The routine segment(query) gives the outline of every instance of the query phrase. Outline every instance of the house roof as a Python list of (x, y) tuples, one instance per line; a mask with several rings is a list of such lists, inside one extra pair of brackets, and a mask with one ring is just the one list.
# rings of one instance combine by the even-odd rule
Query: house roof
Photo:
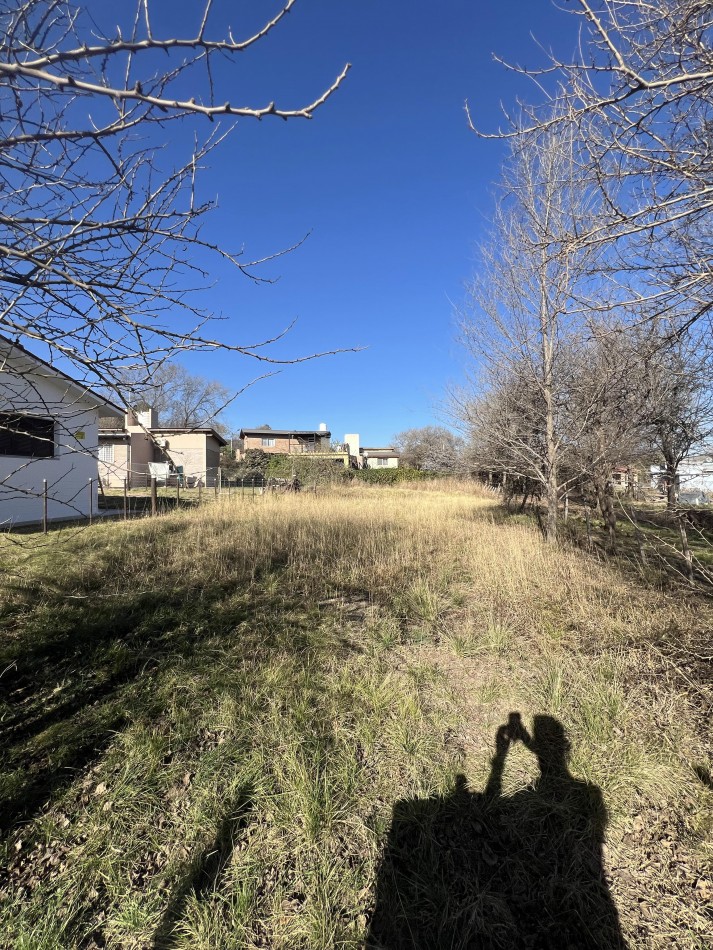
[(331, 432), (323, 430), (283, 430), (264, 428), (240, 429), (239, 438), (250, 436), (270, 437), (277, 436), (308, 436), (331, 437)]
[[(210, 435), (222, 446), (228, 445), (227, 441), (222, 435), (212, 428), (208, 427), (164, 427), (159, 426), (144, 430), (152, 436), (194, 434), (192, 433)], [(118, 428), (116, 429), (103, 429), (99, 430), (99, 438), (108, 441), (118, 441), (130, 438), (130, 434), (125, 428)]]
[(50, 370), (52, 374), (66, 381), (84, 397), (96, 402), (96, 408), (108, 409), (110, 413), (123, 418), (124, 410), (105, 397), (101, 395), (82, 383), (74, 379), (64, 372), (25, 348), (19, 343), (0, 334), (0, 350), (4, 350), (7, 356), (12, 357), (15, 351), (20, 355), (33, 363)]
[(375, 456), (400, 457), (400, 453), (391, 447), (361, 447), (361, 454), (367, 454)]

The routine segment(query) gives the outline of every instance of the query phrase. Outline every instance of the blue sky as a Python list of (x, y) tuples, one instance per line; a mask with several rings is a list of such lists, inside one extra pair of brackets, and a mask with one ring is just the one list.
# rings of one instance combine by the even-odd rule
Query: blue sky
[[(283, 108), (303, 105), (330, 84), (347, 61), (354, 65), (342, 89), (309, 121), (243, 121), (212, 159), (202, 187), (220, 203), (206, 222), (206, 234), (233, 250), (244, 246), (246, 259), (261, 257), (308, 237), (303, 246), (262, 271), (277, 283), (256, 285), (226, 268), (215, 271), (213, 286), (204, 292), (203, 304), (228, 318), (215, 332), (234, 344), (270, 336), (296, 318), (298, 323), (274, 355), (295, 356), (322, 350), (357, 347), (365, 349), (284, 368), (277, 377), (258, 383), (231, 406), (225, 417), (231, 428), (268, 423), (275, 428), (310, 427), (326, 422), (335, 436), (358, 430), (365, 444), (386, 444), (398, 430), (440, 421), (438, 407), (447, 384), (462, 375), (462, 361), (454, 336), (453, 306), (473, 268), (473, 247), (486, 227), (503, 145), (478, 139), (466, 126), (465, 100), (482, 129), (495, 129), (501, 120), (500, 101), (512, 106), (517, 95), (533, 96), (531, 85), (493, 61), (493, 53), (531, 66), (544, 60), (533, 38), (569, 53), (575, 46), (578, 20), (554, 8), (548, 0), (300, 0), (288, 18), (266, 39), (216, 76), (221, 98), (262, 105), (274, 98)], [(187, 368), (237, 388), (262, 369), (227, 353), (186, 357)], [(232, 26), (241, 34), (278, 7), (277, 3), (242, 3), (232, 5)], [(163, 11), (183, 18), (186, 9), (162, 0)]]

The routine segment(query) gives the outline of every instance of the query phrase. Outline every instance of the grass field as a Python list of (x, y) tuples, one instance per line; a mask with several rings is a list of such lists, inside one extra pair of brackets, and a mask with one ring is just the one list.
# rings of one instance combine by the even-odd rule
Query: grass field
[(4, 756), (0, 793), (3, 848), (0, 875), (0, 946), (21, 950), (68, 948), (422, 948), (709, 947), (713, 918), (713, 763), (710, 728), (713, 604), (680, 585), (661, 589), (577, 550), (547, 548), (532, 525), (507, 517), (492, 499), (469, 486), (442, 482), (387, 489), (360, 485), (314, 494), (226, 498), (156, 518), (0, 538), (3, 562), (0, 655), (0, 727)]

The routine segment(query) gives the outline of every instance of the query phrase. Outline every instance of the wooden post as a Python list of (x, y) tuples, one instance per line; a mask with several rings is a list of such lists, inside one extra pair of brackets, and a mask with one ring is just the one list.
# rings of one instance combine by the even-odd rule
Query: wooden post
[(93, 520), (93, 479), (89, 478), (88, 482), (89, 496), (89, 525), (91, 525)]
[(689, 583), (694, 584), (694, 576), (692, 556), (688, 543), (687, 534), (683, 516), (679, 515), (678, 520), (679, 530), (682, 546), (682, 551), (687, 567), (687, 574)]
[(201, 505), (202, 501), (202, 480), (203, 479), (199, 478), (198, 485), (198, 502), (199, 506)]
[(128, 516), (128, 504), (127, 491), (128, 487), (126, 478), (124, 478), (123, 483), (123, 512), (124, 520), (127, 520)]
[(43, 533), (47, 535), (48, 527), (48, 492), (47, 481), (45, 478), (43, 481)]
[(587, 532), (588, 545), (590, 549), (592, 545), (591, 524), (591, 518), (589, 505), (587, 504), (585, 507), (585, 512)]
[(181, 476), (177, 475), (176, 492), (176, 499), (177, 503), (176, 507), (179, 508), (178, 507), (180, 503), (180, 477)]
[(156, 516), (157, 512), (157, 484), (156, 477), (152, 475), (151, 480), (151, 512), (152, 516)]
[(222, 474), (221, 467), (218, 467), (217, 472), (217, 478), (218, 492), (222, 494)]
[(228, 482), (228, 495), (230, 498), (231, 494), (231, 481), (229, 477)]
[(566, 493), (564, 503), (564, 523), (567, 524), (568, 520), (569, 508), (569, 504), (568, 493)]

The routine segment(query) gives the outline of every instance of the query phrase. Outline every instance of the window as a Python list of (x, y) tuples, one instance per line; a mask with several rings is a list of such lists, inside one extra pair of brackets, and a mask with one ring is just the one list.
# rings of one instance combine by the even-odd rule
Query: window
[(261, 440), (262, 447), (275, 447), (276, 442), (274, 438), (267, 438), (263, 437)]
[(114, 445), (112, 444), (99, 445), (98, 456), (99, 461), (106, 463), (114, 463)]
[(390, 459), (379, 457), (381, 458), (377, 458), (377, 466), (388, 466), (389, 460)]
[(52, 458), (55, 454), (55, 425), (54, 420), (40, 417), (23, 415), (15, 413), (0, 413), (0, 456), (14, 456), (30, 458)]

